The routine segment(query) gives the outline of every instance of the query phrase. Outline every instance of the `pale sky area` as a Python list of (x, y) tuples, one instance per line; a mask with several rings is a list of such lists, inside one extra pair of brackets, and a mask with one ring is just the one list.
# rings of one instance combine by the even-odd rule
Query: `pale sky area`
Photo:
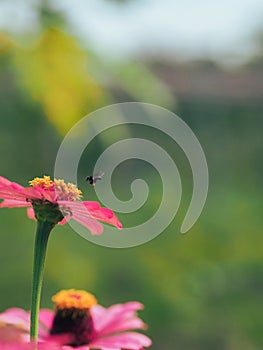
[[(170, 0), (132, 0), (126, 5), (117, 5), (113, 1), (99, 0), (51, 0), (53, 7), (61, 10), (66, 16), (71, 31), (80, 38), (85, 45), (89, 45), (102, 54), (119, 58), (141, 54), (141, 52), (174, 55), (179, 58), (196, 58), (206, 56), (217, 59), (226, 58), (238, 61), (250, 56), (255, 51), (255, 36), (258, 31), (263, 28), (262, 20), (263, 16), (263, 0), (186, 0), (182, 1)], [(37, 22), (31, 5), (38, 3), (37, 0), (15, 0), (11, 2), (6, 0), (0, 0), (0, 26), (13, 32), (31, 29)]]

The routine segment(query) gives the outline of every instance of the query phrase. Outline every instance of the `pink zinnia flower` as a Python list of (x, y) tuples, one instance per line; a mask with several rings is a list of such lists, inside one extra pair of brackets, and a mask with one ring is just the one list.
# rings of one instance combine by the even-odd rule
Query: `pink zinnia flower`
[(65, 224), (69, 219), (73, 219), (89, 229), (92, 234), (101, 234), (103, 231), (103, 226), (97, 221), (101, 221), (115, 226), (121, 229), (122, 225), (110, 209), (100, 207), (99, 203), (90, 201), (78, 201), (81, 196), (81, 191), (75, 185), (70, 183), (66, 184), (63, 180), (56, 180), (52, 181), (48, 175), (41, 178), (36, 178), (30, 182), (31, 187), (24, 187), (3, 177), (0, 177), (0, 196), (3, 200), (0, 207), (6, 207), (10, 208), (17, 207), (28, 207), (28, 217), (41, 221), (46, 220), (54, 223)]
[(110, 209), (100, 207), (99, 203), (95, 202), (85, 201), (80, 202), (81, 192), (74, 184), (70, 183), (65, 184), (64, 180), (50, 179), (49, 175), (42, 178), (36, 178), (29, 182), (32, 187), (24, 187), (3, 177), (0, 177), (0, 196), (3, 200), (0, 207), (6, 207), (10, 208), (17, 207), (28, 207), (28, 217), (36, 219), (38, 223), (35, 241), (33, 269), (32, 294), (31, 305), (31, 326), (30, 331), (31, 339), (37, 342), (38, 336), (38, 314), (40, 306), (40, 299), (42, 287), (44, 266), (48, 240), (51, 231), (56, 224), (65, 224), (69, 219), (73, 219), (89, 229), (92, 234), (101, 234), (103, 231), (103, 226), (97, 221), (102, 221), (120, 228), (122, 227), (121, 223)]
[[(92, 294), (82, 291), (72, 289), (60, 291), (52, 299), (55, 303), (55, 312), (47, 309), (40, 310), (39, 319), (40, 323), (39, 334), (39, 343), (44, 344), (51, 341), (53, 337), (64, 336), (69, 336), (63, 346), (59, 344), (63, 350), (68, 350), (72, 349), (81, 350), (99, 349), (104, 350), (142, 350), (151, 345), (151, 340), (146, 336), (140, 333), (131, 331), (137, 329), (145, 329), (146, 327), (142, 320), (137, 316), (136, 312), (142, 309), (143, 305), (138, 302), (130, 302), (123, 304), (117, 304), (107, 308), (97, 304), (97, 301)], [(21, 309), (10, 309), (0, 314), (0, 322), (18, 327), (27, 335), (27, 342), (29, 338), (29, 313)]]

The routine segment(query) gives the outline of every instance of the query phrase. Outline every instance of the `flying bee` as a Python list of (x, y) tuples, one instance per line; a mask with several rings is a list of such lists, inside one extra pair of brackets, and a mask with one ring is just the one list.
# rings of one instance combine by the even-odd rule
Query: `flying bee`
[(105, 173), (101, 171), (95, 174), (96, 175), (91, 175), (86, 177), (86, 181), (87, 181), (91, 184), (89, 185), (95, 186), (95, 185), (97, 181), (102, 179), (102, 177), (104, 174)]

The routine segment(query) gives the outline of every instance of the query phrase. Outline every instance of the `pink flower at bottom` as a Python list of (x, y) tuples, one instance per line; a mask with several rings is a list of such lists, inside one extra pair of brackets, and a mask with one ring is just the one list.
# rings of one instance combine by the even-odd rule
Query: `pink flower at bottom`
[[(23, 332), (23, 328), (20, 328), (19, 324), (13, 325), (15, 324), (10, 324), (0, 323), (0, 350), (36, 350), (36, 345), (28, 340), (28, 336)], [(44, 343), (37, 343), (37, 350), (63, 350), (60, 342), (51, 340), (48, 340)], [(17, 320), (16, 316), (15, 317)]]
[(28, 207), (28, 217), (40, 221), (48, 221), (55, 224), (65, 224), (68, 220), (72, 219), (89, 229), (92, 234), (97, 235), (103, 233), (103, 227), (98, 221), (107, 223), (121, 229), (122, 225), (115, 215), (110, 209), (100, 207), (99, 202), (87, 201), (79, 201), (82, 192), (72, 183), (65, 183), (64, 180), (50, 179), (50, 176), (45, 176), (42, 178), (36, 178), (29, 182), (32, 187), (24, 187), (3, 177), (0, 176), (0, 199), (4, 200), (0, 203), (0, 207), (14, 208), (15, 207)]
[[(145, 329), (146, 325), (137, 315), (137, 311), (142, 309), (143, 305), (138, 302), (130, 302), (123, 304), (117, 304), (107, 308), (97, 304), (96, 300), (89, 292), (73, 290), (62, 291), (56, 294), (53, 298), (55, 305), (55, 312), (47, 309), (40, 310), (39, 319), (39, 340), (40, 344), (45, 344), (54, 338), (68, 334), (67, 342), (58, 345), (64, 350), (89, 350), (93, 349), (108, 350), (142, 350), (150, 346), (151, 342), (150, 338), (140, 333), (133, 331), (137, 329)], [(20, 329), (25, 341), (29, 341), (29, 323), (30, 313), (20, 309), (10, 309), (0, 314), (0, 323), (12, 325)]]

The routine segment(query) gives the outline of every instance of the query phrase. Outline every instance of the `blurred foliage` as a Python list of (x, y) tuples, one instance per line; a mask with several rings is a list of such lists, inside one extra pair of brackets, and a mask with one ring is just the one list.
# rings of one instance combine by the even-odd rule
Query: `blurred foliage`
[[(32, 98), (40, 104), (49, 120), (57, 129), (63, 135), (83, 116), (113, 100), (109, 95), (101, 89), (96, 81), (110, 83), (115, 82), (123, 92), (133, 100), (158, 104), (168, 107), (173, 106), (175, 102), (167, 86), (156, 77), (142, 64), (134, 62), (124, 65), (102, 64), (99, 70), (94, 63), (95, 56), (90, 53), (92, 75), (88, 69), (89, 59), (86, 52), (81, 49), (73, 38), (60, 30), (48, 27), (35, 42), (28, 47), (22, 47), (4, 35), (0, 38), (2, 51), (11, 54), (13, 64), (17, 71), (18, 83), (28, 91)], [(114, 97), (114, 87), (112, 93)]]
[(33, 98), (41, 104), (50, 120), (63, 135), (84, 115), (101, 105), (103, 99), (103, 95), (101, 90), (89, 74), (87, 67), (86, 53), (81, 49), (73, 38), (59, 30), (55, 28), (47, 28), (33, 46), (27, 49), (18, 47), (15, 48), (14, 57), (14, 61), (19, 69), (23, 82)]
[(120, 63), (117, 65), (111, 65), (111, 69), (114, 79), (115, 83), (124, 91), (136, 101), (141, 101), (147, 103), (151, 103), (165, 106), (168, 108), (174, 106), (175, 102), (175, 98), (170, 91), (169, 87), (163, 82), (151, 73), (150, 69), (147, 69), (146, 65), (137, 61), (125, 63)]
[[(78, 236), (69, 226), (56, 227), (50, 238), (46, 267), (42, 303), (42, 307), (52, 307), (50, 298), (58, 289), (71, 287), (88, 289), (95, 294), (103, 305), (132, 300), (139, 300), (145, 304), (145, 310), (140, 314), (149, 326), (148, 334), (154, 339), (153, 349), (222, 350), (261, 350), (263, 345), (262, 328), (263, 275), (262, 196), (262, 150), (263, 105), (252, 103), (199, 100), (177, 100), (163, 84), (141, 63), (113, 64), (92, 56), (92, 51), (84, 50), (74, 37), (54, 27), (45, 26), (39, 37), (22, 45), (4, 33), (0, 37), (0, 94), (1, 116), (0, 141), (1, 175), (26, 185), (28, 180), (38, 175), (52, 174), (55, 157), (63, 135), (79, 118), (108, 101), (139, 100), (158, 103), (171, 108), (186, 121), (200, 140), (207, 157), (210, 175), (210, 186), (208, 199), (204, 211), (196, 224), (186, 236), (177, 234), (190, 199), (191, 187), (191, 174), (188, 164), (179, 147), (155, 130), (147, 130), (143, 128), (113, 129), (94, 142), (87, 151), (90, 164), (80, 166), (81, 179), (91, 170), (97, 156), (105, 145), (127, 135), (148, 138), (163, 145), (175, 160), (183, 178), (183, 203), (176, 218), (160, 236), (145, 245), (129, 249), (110, 249), (94, 245)], [(22, 209), (0, 209), (1, 242), (0, 247), (1, 282), (0, 287), (1, 309), (16, 306), (28, 309), (30, 305), (32, 259), (35, 223), (26, 218), (26, 211)], [(135, 215), (120, 215), (124, 225), (128, 226), (147, 216), (154, 210), (161, 197), (159, 179), (149, 170), (145, 178), (150, 178), (150, 202)], [(121, 180), (117, 177), (116, 183), (120, 196), (126, 198), (130, 193), (130, 182), (134, 173), (134, 164), (124, 170), (127, 175)], [(96, 199), (93, 189), (82, 187), (90, 200)]]

